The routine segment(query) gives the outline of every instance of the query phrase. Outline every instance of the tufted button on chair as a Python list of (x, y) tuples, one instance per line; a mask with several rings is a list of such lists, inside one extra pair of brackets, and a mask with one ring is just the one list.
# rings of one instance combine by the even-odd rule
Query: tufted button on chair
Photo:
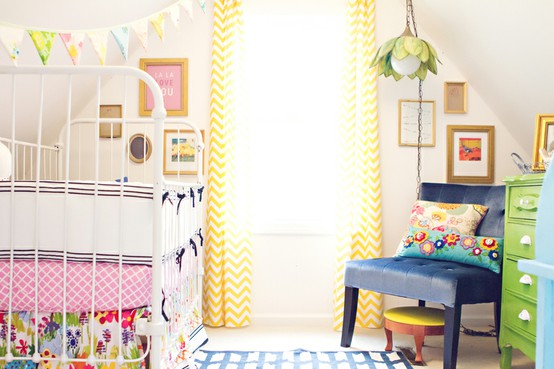
[[(501, 283), (501, 275), (484, 268), (448, 261), (402, 257), (388, 257), (384, 258), (348, 261), (345, 266), (345, 292), (343, 326), (341, 346), (350, 347), (353, 335), (357, 309), (358, 294), (360, 289), (419, 300), (419, 306), (424, 306), (426, 301), (443, 304), (445, 309), (445, 325), (443, 367), (449, 369), (456, 369), (462, 305), (467, 304), (494, 303), (495, 324), (498, 338), (500, 311)], [(485, 205), (490, 208), (476, 231), (476, 236), (504, 237), (505, 186), (469, 185), (430, 183), (421, 183), (420, 200), (453, 203), (468, 203)]]

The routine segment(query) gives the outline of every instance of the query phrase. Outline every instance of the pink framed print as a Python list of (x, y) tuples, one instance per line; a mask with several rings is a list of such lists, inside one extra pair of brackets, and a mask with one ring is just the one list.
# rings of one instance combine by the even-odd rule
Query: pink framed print
[[(155, 59), (140, 59), (140, 68), (153, 77), (161, 88), (164, 99), (164, 103), (168, 116), (188, 116), (188, 59), (184, 58), (157, 58)], [(142, 116), (150, 116), (153, 108), (153, 97), (149, 88), (141, 80), (139, 88), (139, 114)]]

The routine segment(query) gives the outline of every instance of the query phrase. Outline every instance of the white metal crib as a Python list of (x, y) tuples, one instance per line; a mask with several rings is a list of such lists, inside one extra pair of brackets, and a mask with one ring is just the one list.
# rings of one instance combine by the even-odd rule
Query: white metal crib
[[(203, 329), (199, 320), (202, 271), (202, 159), (203, 141), (202, 132), (184, 119), (167, 119), (159, 86), (151, 76), (137, 69), (124, 67), (0, 67), (1, 84), (10, 86), (0, 116), (0, 127), (5, 136), (0, 140), (11, 152), (11, 175), (8, 180), (0, 181), (0, 257), (9, 269), (8, 276), (0, 277), (0, 288), (9, 291), (0, 334), (0, 367), (30, 367), (52, 362), (59, 368), (71, 368), (81, 362), (95, 368), (115, 362), (118, 366), (140, 367), (147, 356), (151, 368), (182, 368), (188, 365), (191, 353), (200, 343), (190, 343), (192, 332)], [(128, 94), (139, 81), (144, 82), (152, 92), (154, 103), (152, 118), (135, 118), (128, 115)], [(36, 109), (35, 133), (20, 130), (21, 102), (27, 96), (18, 92), (26, 78), (35, 78), (38, 88), (37, 99), (27, 98), (24, 109)], [(48, 306), (48, 313), (59, 318), (56, 324), (44, 318), (45, 295), (44, 272), (46, 268), (61, 268), (58, 277), (61, 289), (53, 292), (62, 296), (56, 308)], [(115, 97), (122, 102), (123, 118), (100, 118), (99, 109), (106, 84), (110, 84), (109, 94), (113, 97), (116, 80), (122, 83)], [(48, 124), (49, 109), (44, 97), (52, 87), (67, 91), (63, 105), (63, 124)], [(24, 294), (16, 288), (23, 263), (32, 277), (30, 283), (34, 289), (28, 312), (18, 315), (16, 300)], [(138, 132), (145, 138), (151, 134), (151, 142), (144, 139), (143, 162), (138, 164), (129, 160), (129, 138)], [(127, 302), (124, 283), (142, 283), (149, 300), (145, 306), (134, 306), (140, 302)], [(85, 77), (93, 87), (87, 90), (92, 118), (78, 118), (87, 109), (77, 105), (75, 91)], [(86, 283), (87, 296), (74, 296), (72, 280), (85, 265), (90, 269), (90, 286)], [(182, 161), (180, 154), (184, 140), (194, 147), (192, 175), (181, 175), (181, 167), (192, 163)], [(103, 300), (103, 276), (110, 269), (118, 279), (109, 303)], [(124, 352), (123, 343), (136, 335), (148, 338), (139, 352), (132, 346), (133, 355)], [(100, 124), (109, 124), (112, 131), (115, 124), (121, 124), (121, 138), (99, 138)], [(91, 337), (84, 337), (71, 325), (72, 313), (78, 313)], [(18, 337), (20, 318), (29, 316), (29, 342)], [(142, 281), (125, 273), (136, 266), (146, 267), (147, 280)], [(110, 319), (118, 323), (114, 332), (102, 331), (100, 338), (92, 333)], [(171, 178), (164, 176), (164, 164), (170, 160), (177, 169), (177, 175)], [(47, 333), (59, 338), (59, 351), (44, 342)], [(75, 307), (73, 300), (90, 301), (90, 305)], [(172, 129), (174, 141), (169, 142), (163, 130)], [(177, 155), (172, 157), (166, 145), (176, 145)], [(48, 130), (62, 126), (61, 133), (53, 134)], [(201, 332), (195, 340), (204, 341), (206, 334)], [(50, 76), (55, 76), (54, 86), (48, 84)], [(105, 351), (108, 343), (113, 344), (111, 352)], [(145, 155), (150, 149), (152, 153), (148, 162)]]

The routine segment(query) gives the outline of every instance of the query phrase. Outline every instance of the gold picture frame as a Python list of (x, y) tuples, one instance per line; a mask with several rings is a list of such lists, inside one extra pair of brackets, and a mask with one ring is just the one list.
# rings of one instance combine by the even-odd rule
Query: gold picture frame
[(444, 113), (457, 114), (467, 113), (467, 82), (444, 82)]
[(147, 161), (150, 157), (152, 153), (152, 143), (149, 137), (144, 134), (139, 133), (133, 135), (129, 140), (128, 147), (129, 157), (133, 162), (138, 163), (143, 163)]
[(538, 171), (544, 171), (545, 169), (542, 158), (540, 154), (540, 149), (545, 149), (548, 153), (554, 151), (554, 114), (537, 114), (536, 119), (533, 158), (533, 170)]
[[(150, 58), (148, 59), (140, 59), (140, 68), (154, 78), (162, 90), (165, 108), (168, 116), (188, 116), (188, 58)], [(140, 80), (139, 89), (139, 116), (151, 116), (153, 105), (153, 99), (152, 95), (144, 82)]]
[[(399, 146), (418, 146), (418, 118), (419, 100), (399, 100), (398, 111), (398, 117), (399, 121), (398, 126), (398, 142)], [(422, 100), (422, 142), (421, 146), (427, 147), (431, 147), (435, 146), (435, 142), (436, 110), (435, 101), (431, 100)]]
[[(169, 129), (164, 131), (164, 146), (163, 151), (164, 155), (163, 170), (163, 174), (174, 175), (196, 175), (198, 172), (198, 153), (197, 149), (198, 145), (197, 138), (195, 132), (191, 130), (183, 130)], [(200, 130), (202, 135), (202, 141), (204, 141), (204, 130)], [(202, 164), (202, 173), (204, 170), (204, 161)]]
[[(122, 127), (121, 123), (99, 123), (99, 138), (121, 138), (122, 132)], [(122, 118), (122, 105), (99, 105), (99, 118)]]
[(494, 126), (460, 125), (449, 125), (447, 128), (447, 182), (452, 183), (494, 183)]

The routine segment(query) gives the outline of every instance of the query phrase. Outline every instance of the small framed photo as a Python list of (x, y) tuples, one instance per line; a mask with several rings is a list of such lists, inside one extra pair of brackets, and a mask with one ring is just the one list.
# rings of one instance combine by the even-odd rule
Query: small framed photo
[(444, 113), (452, 113), (456, 114), (467, 113), (467, 82), (444, 82)]
[(446, 126), (447, 134), (447, 182), (454, 183), (494, 183), (494, 126)]
[[(122, 127), (121, 123), (100, 123), (99, 128), (99, 138), (121, 138), (122, 132)], [(122, 105), (100, 105), (99, 110), (99, 118), (122, 118)]]
[[(188, 59), (184, 58), (157, 58), (155, 59), (140, 59), (140, 68), (154, 78), (160, 87), (163, 95), (164, 103), (168, 116), (188, 116)], [(142, 80), (139, 86), (139, 114), (142, 116), (150, 116), (154, 105), (153, 96), (150, 90)]]
[[(163, 173), (173, 175), (195, 175), (198, 171), (198, 144), (195, 132), (191, 130), (164, 130), (164, 156)], [(201, 129), (202, 141), (204, 141), (204, 131)]]
[(540, 171), (544, 171), (545, 167), (543, 163), (543, 159), (540, 153), (543, 149), (550, 156), (554, 151), (554, 114), (537, 114), (536, 121), (534, 145), (533, 156), (533, 170)]
[(148, 136), (139, 133), (132, 136), (129, 140), (128, 149), (129, 153), (129, 157), (133, 162), (138, 163), (143, 163), (147, 161), (150, 157), (152, 153), (152, 145), (151, 141)]
[[(399, 117), (398, 144), (401, 146), (418, 146), (418, 122), (419, 100), (399, 100)], [(425, 146), (430, 147), (435, 146), (435, 101), (428, 100), (424, 100), (421, 105), (422, 109), (422, 142), (421, 146)]]

